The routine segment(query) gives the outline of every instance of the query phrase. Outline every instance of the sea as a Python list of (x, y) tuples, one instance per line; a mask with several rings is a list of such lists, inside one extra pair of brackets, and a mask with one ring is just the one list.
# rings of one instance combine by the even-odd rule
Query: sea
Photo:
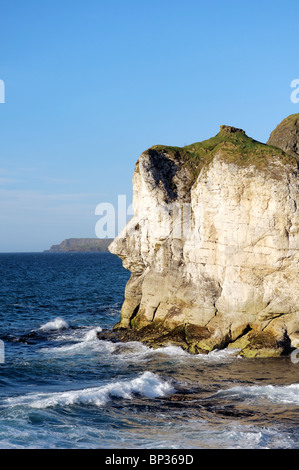
[(288, 358), (247, 359), (240, 356), (237, 350), (217, 350), (205, 355), (191, 355), (173, 344), (153, 350), (140, 342), (118, 343), (98, 339), (97, 332), (112, 327), (119, 319), (126, 284), (130, 275), (116, 256), (108, 253), (11, 253), (0, 255), (0, 449), (297, 449), (299, 445), (299, 364)]

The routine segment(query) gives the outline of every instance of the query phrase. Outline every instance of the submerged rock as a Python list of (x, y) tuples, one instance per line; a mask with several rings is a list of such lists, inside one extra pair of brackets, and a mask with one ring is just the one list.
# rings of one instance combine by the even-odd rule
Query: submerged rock
[(251, 357), (280, 355), (288, 352), (292, 346), (298, 345), (299, 321), (299, 187), (297, 155), (298, 139), (288, 146), (285, 139), (276, 139), (272, 133), (269, 146), (249, 138), (243, 130), (228, 126), (221, 126), (220, 132), (209, 140), (184, 147), (155, 146), (142, 153), (136, 165), (133, 178), (133, 202), (135, 215), (108, 249), (123, 260), (123, 266), (131, 271), (131, 277), (126, 287), (120, 322), (114, 328), (114, 332), (101, 332), (102, 338), (112, 336), (122, 340), (140, 340), (152, 345), (179, 344), (192, 353), (205, 353), (230, 346), (241, 349), (241, 354)]

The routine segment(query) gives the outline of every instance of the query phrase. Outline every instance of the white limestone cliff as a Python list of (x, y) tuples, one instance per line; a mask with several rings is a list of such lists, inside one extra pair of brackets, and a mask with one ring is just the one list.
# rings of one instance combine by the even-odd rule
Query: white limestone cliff
[[(180, 342), (169, 333), (179, 330), (182, 345), (191, 352), (206, 352), (216, 348), (237, 347), (247, 356), (283, 355), (291, 347), (299, 347), (299, 183), (296, 158), (286, 158), (283, 151), (268, 146), (258, 147), (258, 151), (268, 155), (262, 166), (253, 159), (242, 163), (243, 153), (244, 131), (223, 126), (220, 132), (221, 143), (200, 167), (197, 174), (180, 154), (166, 147), (149, 149), (140, 156), (133, 177), (133, 191), (134, 216), (120, 235), (112, 243), (108, 249), (123, 259), (123, 265), (133, 273), (126, 287), (120, 322), (116, 327), (119, 331), (134, 332), (140, 340), (146, 339), (151, 324), (152, 343)], [(234, 158), (228, 158), (227, 143), (234, 137)]]

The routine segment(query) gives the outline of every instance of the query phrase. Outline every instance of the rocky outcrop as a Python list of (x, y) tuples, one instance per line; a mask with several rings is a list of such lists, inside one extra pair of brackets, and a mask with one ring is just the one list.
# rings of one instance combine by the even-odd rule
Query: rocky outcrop
[[(262, 144), (248, 137), (243, 130), (221, 125), (220, 133), (211, 139), (182, 148), (155, 146), (144, 152), (137, 162), (133, 178), (133, 202), (135, 215), (109, 248), (123, 260), (123, 266), (131, 271), (131, 277), (126, 287), (120, 322), (115, 327), (113, 333), (101, 333), (100, 338), (115, 337), (122, 340), (140, 340), (155, 346), (169, 343), (178, 344), (193, 353), (206, 353), (214, 349), (236, 347), (245, 356), (274, 356), (288, 353), (292, 347), (299, 347), (299, 192), (298, 163), (294, 153), (287, 153), (276, 147), (281, 141), (271, 139), (272, 145)], [(292, 150), (298, 148), (292, 142)]]
[(63, 241), (58, 245), (52, 245), (50, 249), (44, 251), (47, 253), (66, 253), (87, 252), (109, 252), (108, 247), (112, 240), (113, 239), (104, 239), (82, 238), (70, 238)]
[(286, 152), (290, 153), (299, 159), (299, 114), (295, 114), (288, 117), (282, 121), (272, 133), (267, 143), (270, 145), (278, 147)]

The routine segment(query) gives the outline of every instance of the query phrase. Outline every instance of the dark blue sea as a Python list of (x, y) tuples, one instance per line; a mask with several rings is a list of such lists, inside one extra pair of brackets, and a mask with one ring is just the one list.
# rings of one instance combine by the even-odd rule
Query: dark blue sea
[(173, 449), (233, 448), (252, 449), (299, 448), (299, 365), (292, 362), (289, 357), (268, 359), (243, 359), (233, 350), (216, 351), (202, 356), (193, 356), (172, 345), (154, 350), (138, 342), (118, 343), (97, 340), (97, 332), (111, 327), (119, 320), (124, 291), (129, 275), (117, 257), (111, 254), (73, 254), (0, 254), (0, 335), (2, 352), (0, 370), (0, 448), (36, 448)]

